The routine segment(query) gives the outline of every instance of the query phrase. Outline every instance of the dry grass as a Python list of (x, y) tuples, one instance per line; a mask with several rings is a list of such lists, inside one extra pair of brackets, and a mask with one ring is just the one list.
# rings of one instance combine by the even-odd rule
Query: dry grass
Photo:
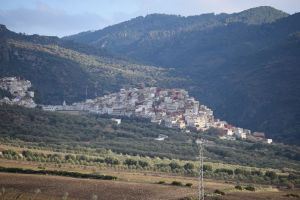
[[(197, 196), (197, 184), (196, 179), (184, 177), (160, 176), (153, 174), (131, 173), (121, 173), (117, 174), (121, 177), (119, 181), (115, 181), (93, 180), (51, 176), (33, 175), (18, 174), (0, 173), (0, 188), (3, 187), (7, 188), (7, 197), (5, 200), (15, 199), (18, 195), (22, 194), (21, 199), (29, 199), (33, 197), (36, 189), (40, 189), (41, 193), (36, 196), (35, 200), (53, 199), (54, 200), (62, 199), (62, 197), (66, 192), (69, 194), (68, 199), (92, 199), (92, 195), (96, 195), (98, 200), (112, 200), (116, 199), (127, 200), (177, 200), (184, 197), (193, 196)], [(282, 191), (272, 188), (262, 188), (255, 192), (233, 190), (234, 185), (225, 183), (208, 180), (205, 183), (206, 191), (211, 194), (215, 189), (219, 189), (225, 191), (226, 195), (221, 197), (217, 197), (217, 199), (232, 200), (249, 200), (256, 199), (258, 200), (269, 199), (277, 200), (290, 199), (284, 195), (292, 191)], [(185, 183), (189, 182), (193, 184), (193, 188), (172, 186), (168, 184), (161, 185), (157, 184), (158, 180), (163, 180), (167, 183), (176, 180)], [(296, 190), (291, 193), (299, 193), (300, 191)], [(213, 199), (213, 197), (209, 197), (205, 199)]]
[(124, 182), (122, 181), (114, 181), (88, 180), (69, 178), (64, 177), (44, 176), (34, 175), (12, 174), (0, 173), (0, 186), (8, 188), (14, 188), (13, 192), (10, 192), (10, 196), (20, 193), (24, 193), (24, 198), (27, 196), (34, 195), (34, 191), (37, 187), (41, 190), (41, 194), (38, 195), (37, 199), (60, 199), (67, 191), (69, 195), (69, 199), (91, 199), (92, 195), (97, 195), (99, 200), (119, 199), (134, 200), (138, 200), (145, 199), (143, 200), (176, 199), (181, 198), (187, 195), (193, 195), (197, 190), (186, 187), (163, 186), (156, 184)]

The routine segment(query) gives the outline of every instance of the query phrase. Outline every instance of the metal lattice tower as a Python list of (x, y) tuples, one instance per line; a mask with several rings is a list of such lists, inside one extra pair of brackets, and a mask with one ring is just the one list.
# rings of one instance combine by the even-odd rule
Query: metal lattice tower
[(199, 193), (198, 200), (204, 200), (204, 185), (203, 174), (204, 176), (203, 169), (203, 161), (204, 157), (203, 155), (204, 145), (204, 141), (200, 139), (196, 140), (196, 142), (198, 146), (199, 150), (199, 180), (198, 191)]

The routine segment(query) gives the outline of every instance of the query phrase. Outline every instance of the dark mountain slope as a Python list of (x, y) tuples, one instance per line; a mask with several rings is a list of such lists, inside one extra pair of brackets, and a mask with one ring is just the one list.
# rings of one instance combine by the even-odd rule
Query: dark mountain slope
[(164, 84), (174, 83), (175, 79), (168, 75), (168, 70), (150, 66), (138, 65), (121, 60), (106, 56), (107, 54), (94, 48), (81, 44), (77, 45), (76, 43), (62, 40), (56, 37), (38, 36), (39, 35), (28, 36), (14, 33), (8, 30), (2, 25), (0, 29), (0, 77), (11, 76), (18, 76), (31, 81), (37, 94), (36, 99), (37, 103), (50, 104), (60, 104), (64, 100), (70, 103), (103, 94), (109, 92), (115, 91), (127, 85), (137, 85), (145, 82), (149, 85)]
[(299, 113), (300, 96), (299, 81), (300, 45), (298, 41), (300, 29), (300, 13), (289, 16), (282, 12), (269, 7), (259, 7), (239, 13), (229, 15), (225, 14), (217, 15), (210, 14), (185, 18), (177, 16), (151, 15), (144, 18), (137, 18), (99, 31), (72, 36), (68, 38), (81, 42), (85, 42), (96, 47), (105, 49), (111, 53), (125, 56), (143, 63), (175, 68), (174, 73), (191, 81), (183, 84), (191, 93), (213, 109), (217, 116), (239, 126), (267, 132), (267, 136), (290, 142), (300, 144), (300, 138)]

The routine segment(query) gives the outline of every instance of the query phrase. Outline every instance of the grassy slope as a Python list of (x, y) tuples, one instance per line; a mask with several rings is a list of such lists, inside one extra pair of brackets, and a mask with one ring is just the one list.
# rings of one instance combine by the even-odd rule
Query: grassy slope
[[(27, 109), (8, 106), (2, 106), (0, 110), (0, 134), (1, 138), (7, 138), (20, 139), (33, 145), (46, 146), (51, 146), (57, 148), (75, 147), (102, 148), (110, 149), (116, 152), (134, 154), (186, 159), (195, 159), (197, 150), (192, 141), (197, 134), (196, 133), (188, 134), (172, 129), (165, 128), (148, 122), (129, 119), (123, 120), (122, 124), (118, 126), (108, 119), (94, 116), (75, 116), (56, 113), (51, 113), (45, 112), (35, 109)], [(279, 144), (269, 145), (244, 141), (222, 141), (206, 134), (200, 134), (209, 141), (206, 148), (207, 161), (220, 161), (228, 163), (261, 167), (284, 168), (290, 168), (299, 169), (300, 152), (298, 147), (293, 147)], [(160, 142), (153, 140), (160, 134), (164, 134), (170, 136), (166, 141)]]

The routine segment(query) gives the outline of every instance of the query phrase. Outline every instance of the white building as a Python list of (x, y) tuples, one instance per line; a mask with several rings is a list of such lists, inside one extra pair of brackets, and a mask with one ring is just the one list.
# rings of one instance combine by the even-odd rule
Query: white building
[(121, 119), (114, 118), (110, 119), (118, 124), (116, 125), (120, 125), (121, 123)]

